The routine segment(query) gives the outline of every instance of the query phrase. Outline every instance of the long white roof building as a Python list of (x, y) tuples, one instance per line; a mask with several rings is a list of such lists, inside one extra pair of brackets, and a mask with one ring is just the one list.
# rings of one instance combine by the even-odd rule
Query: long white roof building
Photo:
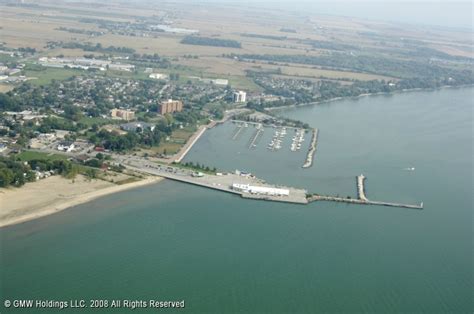
[(233, 182), (232, 189), (239, 191), (247, 193), (264, 195), (275, 196), (289, 196), (289, 190), (287, 189), (269, 187), (261, 186), (252, 186), (248, 184), (244, 184), (234, 183)]

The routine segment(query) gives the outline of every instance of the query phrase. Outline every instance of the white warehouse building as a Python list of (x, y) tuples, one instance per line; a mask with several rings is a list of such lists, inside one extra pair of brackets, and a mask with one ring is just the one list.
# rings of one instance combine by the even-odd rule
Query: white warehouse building
[(233, 101), (237, 103), (247, 102), (246, 101), (246, 92), (243, 91), (233, 92)]
[(234, 183), (232, 185), (232, 189), (238, 191), (247, 193), (264, 195), (275, 196), (289, 196), (289, 190), (287, 189), (269, 187), (261, 186), (252, 186), (248, 184), (244, 184)]

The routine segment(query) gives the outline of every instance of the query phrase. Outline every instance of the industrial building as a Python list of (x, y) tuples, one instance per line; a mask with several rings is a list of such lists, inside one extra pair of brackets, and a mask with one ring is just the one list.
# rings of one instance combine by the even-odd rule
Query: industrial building
[(242, 91), (236, 91), (238, 92), (234, 92), (233, 97), (233, 101), (237, 103), (241, 103), (246, 102), (246, 92)]
[(151, 73), (149, 76), (149, 78), (162, 80), (166, 80), (170, 77), (166, 74), (158, 73)]
[(167, 113), (179, 112), (183, 110), (183, 103), (181, 102), (182, 101), (169, 99), (169, 100), (161, 102), (159, 110), (159, 112), (162, 116), (163, 115)]
[(73, 142), (65, 141), (63, 141), (58, 144), (57, 148), (59, 151), (70, 152), (73, 150), (74, 150), (75, 146)]
[(135, 119), (135, 115), (134, 111), (122, 109), (117, 109), (115, 108), (111, 110), (111, 114), (110, 112), (112, 118), (116, 118), (129, 121)]
[(130, 64), (125, 64), (117, 63), (115, 64), (110, 64), (107, 66), (109, 70), (121, 71), (132, 72), (134, 69), (135, 71), (135, 66)]
[(263, 195), (274, 196), (289, 196), (289, 190), (287, 189), (269, 187), (261, 186), (252, 186), (248, 184), (244, 184), (234, 183), (232, 185), (232, 189), (237, 191), (246, 193)]

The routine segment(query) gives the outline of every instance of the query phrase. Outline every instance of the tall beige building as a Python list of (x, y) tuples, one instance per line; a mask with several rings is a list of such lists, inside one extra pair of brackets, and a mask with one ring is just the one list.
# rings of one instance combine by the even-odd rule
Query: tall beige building
[(160, 114), (163, 115), (167, 113), (179, 112), (183, 110), (183, 103), (181, 102), (182, 101), (169, 99), (169, 100), (161, 102), (159, 110)]
[(111, 117), (120, 119), (127, 120), (127, 121), (135, 119), (135, 114), (132, 110), (116, 109), (116, 108), (111, 110)]

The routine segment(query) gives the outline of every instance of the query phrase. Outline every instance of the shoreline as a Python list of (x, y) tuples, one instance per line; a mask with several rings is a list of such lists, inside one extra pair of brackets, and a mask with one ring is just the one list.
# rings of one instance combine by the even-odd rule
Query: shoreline
[[(73, 196), (69, 199), (65, 199), (58, 204), (50, 204), (39, 208), (30, 213), (16, 216), (0, 221), (0, 230), (4, 227), (10, 226), (22, 223), (57, 213), (69, 208), (84, 204), (101, 197), (136, 188), (157, 183), (165, 179), (157, 176), (155, 177), (148, 177), (139, 181), (134, 182), (121, 185), (115, 185), (92, 191), (81, 195)], [(16, 213), (22, 210), (14, 210), (11, 212)], [(17, 189), (22, 189), (22, 187)]]
[(474, 84), (469, 84), (465, 85), (454, 86), (450, 85), (441, 86), (437, 88), (420, 88), (406, 89), (398, 90), (390, 92), (366, 93), (355, 96), (337, 97), (322, 101), (290, 105), (288, 106), (284, 106), (272, 107), (264, 108), (264, 111), (270, 111), (292, 108), (307, 107), (305, 106), (317, 105), (334, 102), (340, 100), (355, 99), (363, 97), (373, 96), (390, 95), (400, 94), (412, 92), (425, 91), (435, 91), (444, 89), (455, 88), (459, 88), (474, 87)]

